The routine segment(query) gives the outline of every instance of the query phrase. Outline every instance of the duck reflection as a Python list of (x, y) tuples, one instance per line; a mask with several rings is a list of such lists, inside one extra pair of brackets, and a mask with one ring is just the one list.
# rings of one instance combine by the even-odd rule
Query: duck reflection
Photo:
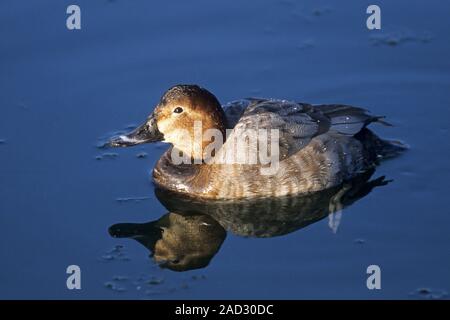
[(169, 212), (157, 220), (150, 222), (141, 224), (133, 223), (126, 223), (116, 224), (110, 227), (110, 234), (114, 237), (125, 237), (134, 239), (149, 249), (154, 260), (157, 263), (162, 267), (177, 271), (184, 271), (206, 267), (212, 258), (218, 251), (226, 236), (226, 231), (216, 220), (206, 214), (196, 213), (191, 214), (181, 213)]
[(116, 224), (110, 227), (110, 234), (114, 237), (131, 238), (137, 241), (149, 249), (153, 258), (161, 267), (176, 271), (184, 271), (206, 267), (214, 256), (219, 250), (226, 236), (226, 230), (243, 237), (272, 237), (284, 235), (303, 228), (328, 216), (330, 217), (330, 227), (336, 232), (337, 224), (336, 214), (340, 214), (341, 210), (367, 195), (376, 187), (385, 185), (389, 182), (384, 176), (370, 180), (375, 170), (373, 169), (337, 187), (308, 195), (233, 201), (207, 201), (185, 197), (160, 189), (155, 189), (155, 193), (160, 202), (170, 211), (155, 221), (141, 224), (131, 223)]

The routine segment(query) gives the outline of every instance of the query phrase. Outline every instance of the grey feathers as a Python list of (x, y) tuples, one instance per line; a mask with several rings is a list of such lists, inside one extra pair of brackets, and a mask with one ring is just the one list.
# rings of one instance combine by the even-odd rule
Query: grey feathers
[(379, 122), (387, 124), (379, 119), (383, 118), (369, 115), (366, 110), (358, 107), (354, 107), (346, 105), (312, 105), (304, 103), (299, 103), (283, 100), (260, 99), (251, 98), (232, 102), (224, 106), (224, 110), (228, 120), (228, 127), (236, 129), (278, 129), (280, 141), (280, 154), (283, 159), (295, 153), (304, 147), (316, 136), (332, 131), (345, 135), (355, 135), (372, 122)]

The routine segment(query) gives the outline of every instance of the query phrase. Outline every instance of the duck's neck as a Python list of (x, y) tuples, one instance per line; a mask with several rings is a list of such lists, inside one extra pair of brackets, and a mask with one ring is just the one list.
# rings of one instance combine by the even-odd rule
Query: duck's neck
[(212, 123), (210, 118), (208, 123), (203, 123), (200, 121), (195, 121), (191, 132), (187, 136), (186, 133), (182, 136), (181, 134), (173, 135), (174, 139), (168, 139), (167, 141), (173, 143), (173, 148), (171, 148), (171, 160), (173, 164), (211, 164), (214, 159), (220, 152), (223, 148), (227, 139), (227, 130), (222, 118), (221, 118)]
[(153, 178), (155, 183), (160, 187), (170, 190), (180, 192), (185, 192), (191, 194), (203, 193), (205, 188), (208, 188), (209, 182), (205, 180), (210, 176), (209, 172), (212, 170), (212, 166), (204, 163), (205, 162), (199, 162), (202, 164), (195, 164), (194, 162), (186, 163), (174, 163), (172, 156), (173, 152), (175, 152), (173, 146), (166, 151), (158, 161), (153, 172)]

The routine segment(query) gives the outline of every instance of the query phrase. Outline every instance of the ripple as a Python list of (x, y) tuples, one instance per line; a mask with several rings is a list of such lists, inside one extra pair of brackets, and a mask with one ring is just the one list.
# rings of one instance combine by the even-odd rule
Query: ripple
[(426, 299), (437, 300), (446, 298), (448, 295), (447, 291), (438, 289), (436, 289), (421, 287), (423, 288), (418, 288), (409, 294), (411, 296), (422, 299)]
[(137, 154), (136, 157), (140, 159), (146, 158), (148, 155), (146, 152), (141, 152)]
[(357, 238), (359, 239), (355, 239), (354, 242), (356, 244), (360, 245), (365, 244), (366, 240), (361, 238)]
[(333, 12), (332, 11), (331, 7), (325, 6), (324, 7), (320, 7), (313, 9), (312, 14), (312, 15), (317, 17), (320, 16), (324, 16), (322, 15), (327, 14), (331, 12)]
[(120, 286), (113, 282), (112, 282), (109, 281), (104, 283), (104, 286), (109, 289), (116, 292), (125, 292), (126, 290), (126, 288), (122, 286)]
[(117, 153), (108, 152), (104, 153), (100, 154), (102, 155), (98, 155), (94, 158), (97, 160), (110, 159), (115, 159), (120, 155)]
[(160, 285), (164, 283), (164, 278), (160, 278), (153, 276), (152, 278), (151, 276), (151, 280), (150, 278), (146, 283), (150, 285)]
[(150, 197), (146, 197), (144, 196), (142, 197), (128, 197), (116, 198), (116, 201), (120, 203), (124, 203), (131, 202), (138, 203), (143, 201), (146, 200), (150, 199)]
[(431, 42), (433, 38), (432, 35), (426, 32), (419, 34), (413, 32), (399, 31), (383, 34), (371, 35), (370, 39), (373, 45), (378, 46), (380, 45), (395, 46), (408, 42), (421, 43), (427, 43)]
[(116, 245), (115, 247), (107, 251), (101, 256), (99, 260), (104, 262), (119, 261), (129, 261), (130, 259), (126, 253), (123, 245)]

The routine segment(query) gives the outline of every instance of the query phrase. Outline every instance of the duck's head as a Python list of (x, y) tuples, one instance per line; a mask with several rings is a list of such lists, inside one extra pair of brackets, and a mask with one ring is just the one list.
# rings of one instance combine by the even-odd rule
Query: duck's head
[[(127, 134), (116, 137), (109, 142), (109, 146), (118, 147), (125, 147), (152, 142), (161, 141), (173, 144), (174, 147), (182, 151), (188, 151), (192, 150), (192, 144), (194, 140), (194, 129), (196, 125), (201, 124), (201, 137), (207, 129), (218, 129), (225, 138), (226, 118), (224, 112), (215, 96), (207, 90), (196, 85), (176, 85), (166, 91), (153, 111), (144, 123), (133, 131)], [(186, 134), (190, 134), (190, 139), (186, 139)], [(208, 142), (202, 142), (203, 146)]]
[(226, 236), (226, 230), (215, 220), (211, 216), (199, 213), (182, 214), (170, 212), (157, 219), (159, 220), (146, 223), (121, 223), (113, 225), (109, 229), (110, 234), (116, 238), (132, 238), (139, 242), (150, 250), (153, 260), (161, 267), (176, 271), (183, 271), (202, 268), (208, 265), (210, 261), (219, 250)]

